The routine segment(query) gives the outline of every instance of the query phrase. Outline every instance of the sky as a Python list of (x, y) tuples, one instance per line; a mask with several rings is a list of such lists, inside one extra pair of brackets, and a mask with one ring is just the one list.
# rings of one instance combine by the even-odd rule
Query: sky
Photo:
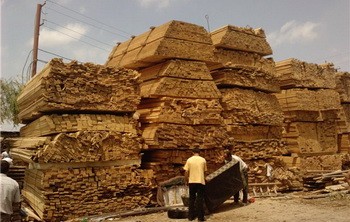
[(340, 71), (350, 71), (350, 0), (203, 0), (46, 0), (1, 0), (1, 79), (14, 79), (26, 82), (30, 78), (34, 28), (34, 20), (38, 3), (42, 5), (41, 24), (40, 29), (38, 62), (38, 72), (51, 59), (55, 57), (65, 57), (64, 61), (74, 60), (104, 64), (107, 60), (108, 56), (116, 43), (126, 41), (133, 35), (138, 35), (148, 31), (151, 26), (158, 26), (173, 20), (178, 20), (202, 26), (209, 31), (228, 25), (243, 27), (262, 28), (273, 51), (272, 58), (276, 61), (292, 58), (311, 63), (321, 64), (325, 62), (331, 62)]

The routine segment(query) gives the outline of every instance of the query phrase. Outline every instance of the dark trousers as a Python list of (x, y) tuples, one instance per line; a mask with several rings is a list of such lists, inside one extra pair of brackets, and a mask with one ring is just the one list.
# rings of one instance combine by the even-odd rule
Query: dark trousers
[[(243, 182), (243, 188), (242, 190), (243, 194), (243, 198), (242, 202), (245, 203), (247, 203), (248, 199), (248, 174), (247, 170), (243, 170), (241, 173), (242, 178)], [(239, 192), (237, 192), (234, 196), (234, 202), (238, 202), (239, 200)]]
[(1, 213), (0, 220), (2, 222), (11, 222), (11, 215), (7, 214)]
[(195, 219), (198, 216), (199, 221), (200, 220), (204, 220), (204, 199), (205, 185), (198, 183), (190, 183), (189, 186), (189, 210), (188, 219), (191, 220)]

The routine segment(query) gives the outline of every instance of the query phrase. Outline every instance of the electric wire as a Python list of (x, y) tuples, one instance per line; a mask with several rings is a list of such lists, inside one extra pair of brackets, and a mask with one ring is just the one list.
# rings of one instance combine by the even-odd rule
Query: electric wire
[(114, 47), (114, 45), (108, 44), (104, 42), (103, 42), (91, 37), (84, 34), (76, 31), (72, 29), (65, 27), (54, 22), (44, 19), (43, 22), (46, 23), (44, 22), (50, 23), (62, 28), (73, 32), (83, 36), (87, 38), (95, 41), (105, 45), (108, 46)]
[(84, 21), (76, 18), (72, 16), (66, 14), (58, 11), (49, 7), (45, 7), (48, 9), (62, 15), (72, 19), (76, 20), (80, 22), (91, 26), (96, 28), (110, 33), (111, 34), (120, 36), (127, 39), (130, 37), (114, 32), (113, 32), (109, 30), (102, 28), (90, 23)]
[(24, 82), (24, 71), (27, 64), (28, 60), (30, 56), (33, 51), (33, 49), (31, 49), (28, 54), (25, 61), (24, 65), (22, 69), (21, 77), (22, 85)]
[(49, 29), (57, 32), (63, 35), (65, 35), (71, 38), (79, 41), (89, 45), (93, 47), (97, 48), (104, 51), (109, 52), (110, 50), (105, 49), (90, 43), (86, 41), (82, 40), (78, 38), (68, 34), (60, 31), (56, 29), (50, 27), (44, 24), (43, 26)]
[(71, 59), (57, 54), (55, 53), (50, 52), (39, 48), (38, 50), (45, 53), (60, 57), (61, 58), (71, 61), (78, 61), (79, 63), (79, 61), (75, 59)]
[(91, 17), (85, 15), (81, 13), (66, 7), (55, 2), (48, 0), (46, 0), (46, 2), (50, 2), (51, 3), (59, 6), (65, 9), (80, 15), (86, 18), (91, 20), (108, 27), (116, 30), (120, 32), (124, 32), (123, 33), (131, 36), (134, 34), (131, 34), (115, 27), (99, 21)]

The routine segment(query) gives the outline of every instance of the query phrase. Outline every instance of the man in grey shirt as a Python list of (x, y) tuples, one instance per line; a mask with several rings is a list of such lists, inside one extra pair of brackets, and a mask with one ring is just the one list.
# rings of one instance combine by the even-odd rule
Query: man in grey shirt
[(11, 221), (11, 215), (15, 212), (13, 211), (18, 211), (19, 213), (20, 207), (20, 200), (21, 202), (20, 194), (19, 185), (16, 181), (11, 178), (7, 176), (10, 166), (9, 162), (5, 160), (1, 160), (0, 186), (0, 200), (1, 222), (6, 222)]

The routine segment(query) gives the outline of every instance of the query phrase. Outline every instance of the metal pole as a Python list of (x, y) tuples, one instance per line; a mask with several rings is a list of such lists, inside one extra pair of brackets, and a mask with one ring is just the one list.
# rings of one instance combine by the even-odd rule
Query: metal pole
[(41, 12), (42, 6), (41, 4), (37, 4), (37, 8), (35, 20), (34, 33), (33, 51), (32, 68), (32, 77), (36, 74), (37, 70), (38, 49), (39, 37), (40, 28)]

